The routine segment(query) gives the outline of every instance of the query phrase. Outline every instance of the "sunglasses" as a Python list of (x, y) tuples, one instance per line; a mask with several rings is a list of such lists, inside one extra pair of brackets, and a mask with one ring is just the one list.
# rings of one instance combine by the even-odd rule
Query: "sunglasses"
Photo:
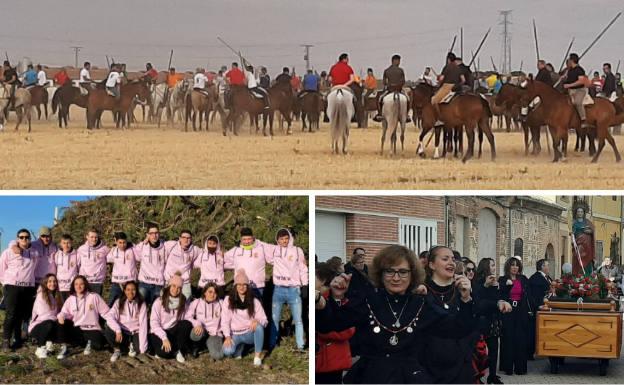
[(466, 272), (472, 272), (476, 270), (473, 268), (466, 268)]
[(32, 238), (29, 236), (18, 236), (18, 239), (23, 240), (28, 240)]
[(50, 235), (40, 235), (41, 238), (49, 238), (52, 236)]

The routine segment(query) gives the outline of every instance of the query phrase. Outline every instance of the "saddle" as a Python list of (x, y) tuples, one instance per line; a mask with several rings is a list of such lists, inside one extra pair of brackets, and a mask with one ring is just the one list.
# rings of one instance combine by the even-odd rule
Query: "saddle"
[(458, 93), (454, 91), (450, 91), (440, 102), (440, 104), (447, 104), (451, 102), (458, 94)]
[(380, 91), (376, 90), (372, 92), (367, 96), (369, 98), (376, 99), (379, 93), (379, 92)]
[(593, 98), (588, 94), (586, 94), (582, 102), (583, 106), (592, 105), (595, 103)]
[(597, 96), (597, 97), (609, 100), (610, 102), (614, 102), (617, 98), (617, 96), (616, 92), (612, 92), (611, 95), (607, 95), (603, 93), (599, 93)]
[(266, 95), (263, 93), (259, 91), (255, 90), (250, 90), (250, 94), (254, 97), (258, 99), (264, 99)]
[(196, 92), (197, 92), (207, 97), (209, 97), (210, 96), (207, 90), (199, 88), (193, 88), (193, 91)]

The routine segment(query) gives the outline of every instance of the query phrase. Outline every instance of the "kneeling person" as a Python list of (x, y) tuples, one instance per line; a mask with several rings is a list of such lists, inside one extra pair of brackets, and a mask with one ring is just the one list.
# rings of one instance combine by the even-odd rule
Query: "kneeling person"
[(110, 359), (111, 362), (115, 362), (121, 355), (121, 349), (128, 349), (128, 353), (129, 357), (135, 357), (138, 352), (142, 354), (146, 352), (148, 348), (147, 333), (148, 335), (148, 326), (147, 307), (138, 291), (138, 284), (134, 281), (129, 281), (123, 284), (123, 291), (120, 297), (114, 301), (114, 303), (109, 312), (105, 316), (107, 323), (104, 334), (110, 346), (114, 347), (114, 352)]
[(192, 342), (192, 353), (193, 357), (197, 358), (203, 346), (207, 347), (209, 353), (212, 359), (218, 360), (223, 357), (223, 337), (220, 328), (220, 324), (222, 311), (222, 302), (218, 298), (218, 288), (217, 284), (213, 282), (209, 282), (203, 289), (200, 298), (194, 300), (189, 307), (187, 313), (187, 317), (193, 325), (193, 329), (190, 335)]

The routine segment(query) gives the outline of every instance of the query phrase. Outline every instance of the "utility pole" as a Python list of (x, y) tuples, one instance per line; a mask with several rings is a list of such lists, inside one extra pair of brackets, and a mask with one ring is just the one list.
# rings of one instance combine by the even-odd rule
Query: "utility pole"
[(502, 20), (498, 24), (502, 26), (502, 46), (501, 65), (501, 69), (502, 73), (511, 73), (511, 27), (511, 16), (512, 10), (505, 10), (498, 13), (502, 16)]
[(69, 48), (72, 48), (74, 50), (75, 58), (75, 68), (78, 68), (78, 55), (79, 51), (84, 47), (78, 46), (73, 46)]
[(304, 59), (306, 63), (306, 71), (310, 69), (311, 68), (310, 63), (311, 62), (310, 57), (310, 48), (315, 46), (314, 45), (306, 44), (305, 44), (300, 45), (305, 48), (305, 50)]

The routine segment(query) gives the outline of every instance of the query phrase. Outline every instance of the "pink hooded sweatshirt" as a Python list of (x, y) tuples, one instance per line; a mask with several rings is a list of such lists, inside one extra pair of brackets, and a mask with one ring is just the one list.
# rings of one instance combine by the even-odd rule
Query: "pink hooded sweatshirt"
[(65, 302), (60, 312), (57, 316), (59, 319), (61, 315), (67, 320), (72, 320), (75, 326), (79, 327), (83, 330), (101, 330), (99, 323), (99, 317), (104, 317), (110, 310), (106, 303), (101, 296), (96, 293), (88, 292), (80, 298), (75, 295), (71, 295)]
[(175, 310), (166, 311), (162, 304), (162, 297), (155, 300), (152, 306), (150, 318), (150, 331), (162, 340), (167, 339), (166, 331), (176, 325), (178, 321), (183, 320), (191, 321), (188, 317), (188, 303), (186, 304), (180, 319), (176, 318), (177, 311)]
[(92, 247), (86, 242), (81, 246), (77, 250), (80, 267), (79, 273), (87, 278), (87, 282), (94, 284), (102, 284), (106, 278), (107, 268), (106, 264), (107, 262), (107, 256), (110, 250), (108, 246), (105, 245), (100, 239), (100, 243), (96, 246)]
[(200, 278), (198, 284), (199, 287), (203, 287), (210, 282), (214, 282), (218, 285), (221, 286), (225, 285), (224, 268), (224, 256), (221, 247), (220, 241), (217, 242), (217, 248), (215, 253), (209, 253), (207, 245), (207, 240), (204, 245), (203, 251), (199, 258), (194, 263), (193, 268), (199, 268), (201, 272)]
[(137, 276), (136, 261), (135, 254), (132, 248), (127, 248), (126, 250), (122, 251), (116, 246), (111, 249), (106, 258), (107, 263), (113, 263), (111, 282), (114, 283), (124, 283), (132, 280), (136, 280)]
[(251, 250), (246, 250), (241, 246), (237, 246), (229, 250), (225, 255), (224, 264), (224, 268), (236, 270), (243, 269), (249, 278), (251, 287), (264, 288), (266, 275), (265, 271), (266, 263), (273, 264), (273, 257), (271, 253), (266, 250), (266, 244), (256, 239), (253, 244)]
[(14, 254), (10, 247), (4, 251), (0, 256), (0, 282), (4, 285), (10, 285), (26, 287), (33, 287), (36, 285), (34, 272), (38, 261), (41, 256), (38, 250), (31, 247), (28, 249), (24, 249), (21, 254)]
[(80, 265), (77, 254), (77, 251), (73, 249), (68, 253), (66, 253), (60, 249), (54, 254), (53, 258), (56, 266), (56, 271), (57, 279), (60, 291), (69, 291), (70, 289), (72, 280), (78, 275)]
[[(251, 322), (254, 318), (261, 326), (266, 327), (268, 323), (267, 318), (260, 301), (256, 298), (254, 298), (254, 307), (255, 313), (253, 318), (249, 317), (247, 310), (243, 309), (230, 309), (229, 306), (229, 296), (223, 300), (222, 309), (223, 309), (221, 317), (221, 330), (225, 338), (234, 335), (244, 334), (250, 331)], [(252, 295), (249, 292), (248, 295)]]
[(307, 286), (309, 281), (308, 270), (305, 259), (305, 255), (302, 249), (294, 245), (294, 238), (288, 229), (282, 229), (287, 231), (289, 235), (289, 242), (287, 247), (282, 247), (278, 244), (274, 245), (268, 245), (267, 248), (273, 256), (273, 282), (275, 286), (296, 287)]
[(194, 327), (201, 326), (207, 331), (210, 336), (221, 336), (220, 324), (223, 306), (222, 300), (216, 300), (210, 303), (206, 302), (203, 298), (197, 298), (189, 306), (187, 311), (186, 318), (190, 320)]
[(198, 260), (202, 253), (202, 249), (191, 244), (187, 250), (183, 250), (179, 242), (180, 241), (168, 241), (164, 243), (168, 254), (166, 262), (164, 275), (165, 281), (168, 281), (175, 273), (179, 271), (184, 282), (186, 284), (190, 283), (190, 279), (191, 271), (196, 260)]
[(52, 306), (50, 307), (46, 302), (42, 291), (38, 291), (36, 297), (32, 310), (31, 321), (28, 328), (29, 334), (34, 328), (36, 326), (47, 320), (57, 321), (57, 316), (59, 312), (57, 306), (55, 299), (50, 293), (49, 295)]
[(133, 247), (135, 255), (136, 261), (140, 262), (140, 268), (138, 277), (139, 281), (148, 284), (163, 286), (165, 282), (164, 277), (164, 272), (167, 256), (165, 251), (164, 242), (160, 241), (158, 247), (153, 247), (148, 243), (141, 242)]
[(139, 337), (140, 353), (145, 353), (148, 348), (147, 333), (148, 335), (148, 326), (147, 307), (145, 303), (141, 303), (140, 309), (136, 301), (128, 302), (127, 300), (124, 304), (123, 314), (120, 314), (119, 307), (119, 298), (114, 303), (109, 312), (104, 317), (110, 329), (117, 333), (123, 331), (127, 333), (134, 334), (138, 333)]

